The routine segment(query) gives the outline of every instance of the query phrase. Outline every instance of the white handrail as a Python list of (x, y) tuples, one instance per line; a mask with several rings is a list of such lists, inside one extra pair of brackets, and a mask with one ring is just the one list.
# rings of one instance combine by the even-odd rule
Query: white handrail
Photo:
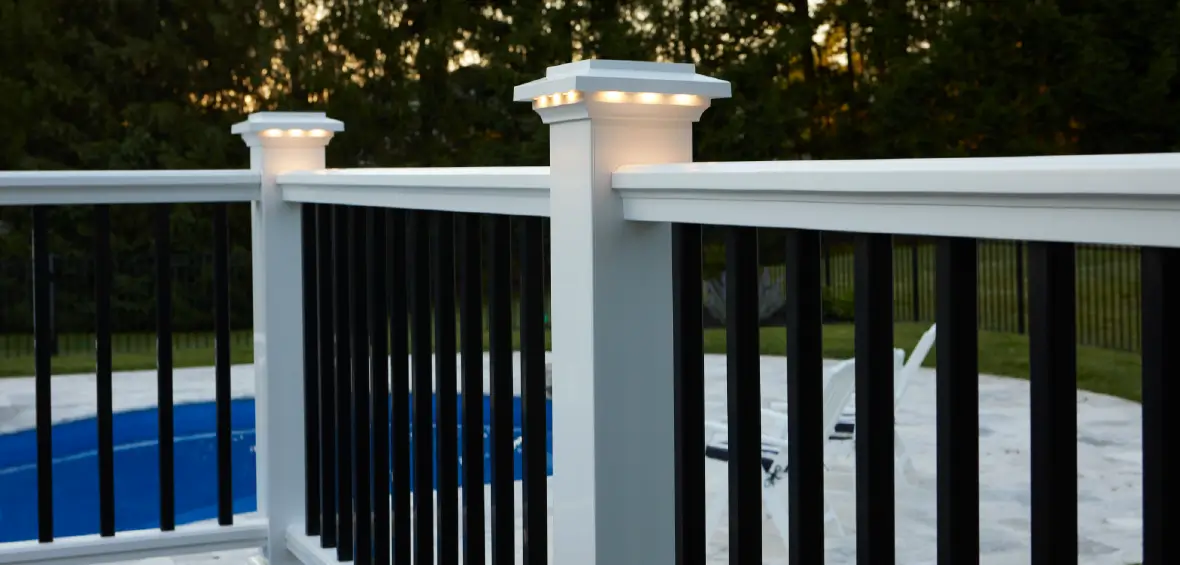
[(1177, 245), (1180, 236), (1180, 154), (944, 159), (687, 163), (622, 167), (613, 174), (612, 185), (623, 197), (626, 218), (632, 220), (906, 234), (1137, 245)]
[(453, 168), (392, 168), (334, 169), (285, 173), (277, 178), (285, 200), (292, 202), (336, 204), (461, 212), (504, 214), (548, 217), (549, 213), (549, 167), (457, 167)]
[(260, 174), (247, 170), (166, 170), (162, 171), (38, 171), (0, 172), (0, 205), (57, 205), (236, 202), (246, 202), (258, 199), (260, 192)]

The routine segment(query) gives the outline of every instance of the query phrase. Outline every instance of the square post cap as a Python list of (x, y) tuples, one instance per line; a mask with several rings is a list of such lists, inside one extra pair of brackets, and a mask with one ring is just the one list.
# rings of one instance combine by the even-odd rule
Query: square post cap
[(682, 63), (663, 63), (605, 60), (586, 60), (547, 68), (546, 77), (514, 87), (514, 100), (519, 102), (536, 101), (540, 98), (569, 92), (590, 93), (654, 94), (672, 96), (693, 96), (705, 99), (727, 98), (731, 96), (731, 86), (729, 82), (695, 73), (695, 65)]
[(325, 146), (335, 132), (344, 131), (344, 125), (341, 121), (329, 118), (322, 112), (259, 112), (248, 115), (247, 120), (233, 125), (230, 133), (242, 135), (251, 146), (261, 138), (270, 141), (284, 140), (290, 142), (317, 140)]
[(514, 101), (530, 102), (545, 122), (550, 124), (589, 118), (690, 121), (697, 121), (713, 99), (731, 97), (730, 82), (697, 74), (693, 64), (598, 60), (587, 60), (548, 68), (545, 78), (514, 87)]

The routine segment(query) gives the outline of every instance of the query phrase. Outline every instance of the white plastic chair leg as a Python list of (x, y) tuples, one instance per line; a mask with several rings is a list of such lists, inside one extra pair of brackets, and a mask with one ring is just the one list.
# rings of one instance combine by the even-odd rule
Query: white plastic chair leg
[[(763, 499), (766, 510), (780, 535), (785, 547), (789, 545), (789, 512), (782, 502), (787, 498), (773, 488), (763, 488)], [(846, 533), (838, 516), (825, 498), (824, 505), (824, 515), (825, 529), (829, 523), (834, 525), (836, 533), (840, 538), (845, 537)]]
[(907, 485), (912, 486), (916, 483), (918, 476), (917, 471), (898, 432), (894, 429), (895, 465), (895, 472), (900, 479)]
[(838, 515), (825, 499), (825, 523), (834, 523), (837, 535), (842, 538), (847, 536)]
[(723, 508), (728, 508), (728, 496), (721, 496), (725, 491), (723, 490), (706, 501), (705, 529), (704, 532), (706, 537), (705, 542), (706, 548), (715, 535), (721, 521), (722, 513)]
[(782, 503), (783, 497), (773, 488), (764, 488), (762, 490), (762, 496), (764, 507), (780, 536), (784, 547), (789, 547), (789, 513)]

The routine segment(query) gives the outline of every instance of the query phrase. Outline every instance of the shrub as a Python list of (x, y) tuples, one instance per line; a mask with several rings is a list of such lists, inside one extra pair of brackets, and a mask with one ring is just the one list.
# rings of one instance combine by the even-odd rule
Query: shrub
[[(758, 304), (759, 308), (759, 321), (765, 320), (775, 315), (781, 311), (786, 303), (785, 283), (781, 277), (772, 276), (770, 269), (763, 269), (759, 282)], [(705, 281), (703, 291), (704, 307), (718, 321), (724, 323), (726, 319), (726, 278), (723, 271), (718, 278)]]
[[(786, 304), (785, 282), (781, 275), (775, 277), (770, 269), (764, 269), (759, 282), (759, 321), (763, 322), (781, 313)], [(825, 323), (842, 322), (853, 322), (855, 314), (854, 294), (851, 288), (824, 287), (821, 294), (823, 317)], [(716, 321), (723, 324), (726, 320), (726, 291), (725, 272), (718, 277), (704, 282), (703, 297), (705, 309)]]
[(823, 316), (825, 322), (850, 322), (854, 320), (854, 294), (850, 288), (825, 287), (822, 292), (823, 308)]

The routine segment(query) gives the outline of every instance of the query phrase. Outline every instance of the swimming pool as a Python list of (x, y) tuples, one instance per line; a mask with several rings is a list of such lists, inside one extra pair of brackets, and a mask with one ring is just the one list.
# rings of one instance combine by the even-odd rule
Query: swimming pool
[[(121, 531), (159, 527), (159, 503), (157, 413), (156, 409), (117, 413), (113, 418), (116, 528)], [(53, 426), (54, 517), (56, 537), (98, 533), (99, 526), (97, 420), (92, 418)], [(181, 524), (214, 518), (217, 514), (215, 406), (212, 402), (176, 405), (174, 412), (175, 443), (176, 523)], [(37, 515), (36, 439), (33, 429), (0, 436), (0, 542), (36, 539)], [(252, 398), (232, 401), (231, 411), (234, 512), (239, 513), (256, 511), (254, 404)], [(520, 436), (520, 397), (514, 398), (514, 436)], [(490, 477), (489, 443), (485, 432), (484, 477)], [(514, 474), (518, 481), (522, 474), (521, 452), (514, 452)], [(552, 473), (551, 433), (547, 437), (548, 474)], [(490, 399), (485, 395), (483, 428), (487, 430)], [(551, 429), (551, 403), (547, 402), (547, 428)]]

